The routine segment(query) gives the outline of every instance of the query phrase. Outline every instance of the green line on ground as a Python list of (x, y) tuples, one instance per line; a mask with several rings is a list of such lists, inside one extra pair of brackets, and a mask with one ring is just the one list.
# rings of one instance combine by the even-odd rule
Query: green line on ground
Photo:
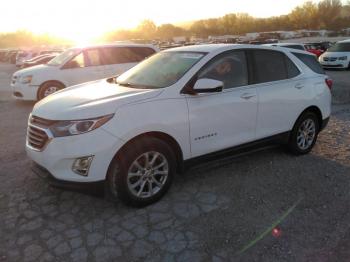
[(238, 254), (242, 254), (244, 252), (248, 249), (255, 245), (258, 241), (262, 239), (268, 234), (278, 225), (283, 222), (284, 219), (295, 209), (297, 205), (301, 202), (302, 198), (300, 198), (276, 221), (268, 228), (263, 232), (256, 238), (244, 247), (238, 252)]

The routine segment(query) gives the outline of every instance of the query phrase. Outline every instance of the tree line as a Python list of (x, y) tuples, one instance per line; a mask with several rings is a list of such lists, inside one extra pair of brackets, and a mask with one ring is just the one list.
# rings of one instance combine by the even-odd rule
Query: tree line
[(239, 35), (251, 32), (261, 32), (295, 30), (304, 29), (313, 30), (326, 29), (336, 31), (345, 28), (350, 27), (350, 0), (346, 4), (342, 4), (341, 0), (324, 0), (318, 3), (310, 1), (305, 2), (304, 4), (293, 9), (289, 14), (267, 18), (256, 18), (244, 13), (231, 13), (219, 18), (204, 19), (195, 21), (187, 28), (180, 27), (170, 24), (164, 24), (157, 27), (152, 20), (144, 20), (138, 27), (133, 30), (119, 30), (105, 34), (104, 39), (109, 41), (133, 39), (155, 39), (168, 40), (175, 36), (186, 36), (205, 37), (219, 35)]
[[(314, 30), (325, 29), (337, 31), (344, 28), (350, 27), (350, 1), (344, 4), (339, 0), (323, 0), (318, 3), (307, 1), (302, 5), (295, 8), (288, 14), (266, 18), (256, 18), (244, 13), (230, 13), (218, 18), (205, 19), (194, 21), (187, 27), (170, 24), (163, 24), (158, 26), (151, 20), (144, 20), (134, 29), (127, 30), (121, 29), (107, 33), (100, 37), (100, 41), (105, 42), (122, 40), (139, 39), (151, 40), (156, 39), (166, 41), (176, 36), (197, 37), (205, 38), (209, 36), (222, 35), (239, 35), (251, 32), (259, 32), (280, 31), (304, 29)], [(8, 47), (27, 46), (49, 45), (60, 44), (62, 45), (73, 44), (66, 39), (58, 38), (48, 34), (40, 35), (36, 35), (28, 31), (21, 31), (0, 34), (0, 48)]]

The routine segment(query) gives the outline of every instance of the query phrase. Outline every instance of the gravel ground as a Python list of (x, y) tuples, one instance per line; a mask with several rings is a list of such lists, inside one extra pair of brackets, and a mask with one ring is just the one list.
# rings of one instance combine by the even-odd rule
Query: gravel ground
[[(89, 194), (90, 190), (71, 191), (51, 187), (31, 172), (30, 163), (24, 150), (26, 123), (33, 104), (13, 101), (3, 96), (0, 102), (0, 244), (0, 261), (285, 261), (350, 261), (350, 104), (335, 105), (329, 125), (320, 135), (317, 145), (310, 154), (298, 157), (289, 155), (281, 148), (271, 148), (236, 158), (232, 157), (214, 161), (196, 167), (177, 177), (170, 191), (160, 202), (142, 209), (129, 208), (118, 202), (107, 202), (102, 196)], [(272, 234), (271, 230), (279, 222), (278, 231)], [(6, 87), (2, 86), (0, 90), (6, 93)]]

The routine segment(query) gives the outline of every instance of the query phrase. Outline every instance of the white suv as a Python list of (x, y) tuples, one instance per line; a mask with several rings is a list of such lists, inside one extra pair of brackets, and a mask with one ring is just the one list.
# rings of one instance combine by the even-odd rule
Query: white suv
[(110, 44), (106, 45), (91, 46), (82, 48), (72, 48), (67, 50), (44, 65), (40, 65), (20, 70), (14, 73), (12, 77), (11, 84), (14, 98), (22, 100), (40, 100), (49, 95), (57, 91), (66, 87), (94, 80), (100, 79), (117, 75), (122, 73), (134, 66), (139, 62), (158, 51), (158, 49), (151, 45), (129, 44)]
[(285, 142), (294, 154), (307, 154), (314, 146), (318, 134), (326, 125), (331, 112), (331, 80), (327, 78), (314, 55), (301, 51), (282, 48), (260, 47), (248, 45), (230, 45), (220, 44), (182, 47), (167, 50), (154, 55), (123, 74), (114, 81), (99, 80), (59, 91), (36, 104), (29, 118), (26, 147), (29, 157), (37, 164), (35, 169), (58, 181), (87, 183), (105, 180), (111, 194), (132, 205), (143, 206), (158, 200), (168, 189), (175, 173), (182, 170), (184, 164), (209, 154), (244, 148), (268, 142)]

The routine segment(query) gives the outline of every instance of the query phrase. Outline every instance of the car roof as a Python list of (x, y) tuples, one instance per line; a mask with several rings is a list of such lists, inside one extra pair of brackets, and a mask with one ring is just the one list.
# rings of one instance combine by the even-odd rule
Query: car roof
[(208, 44), (204, 45), (199, 45), (185, 46), (168, 49), (167, 49), (161, 52), (194, 52), (215, 53), (219, 53), (227, 50), (238, 49), (253, 49), (272, 50), (276, 51), (277, 50), (284, 52), (288, 52), (290, 53), (294, 52), (306, 54), (310, 55), (314, 55), (313, 54), (303, 50), (285, 48), (281, 46), (263, 45), (240, 44), (239, 44)]

